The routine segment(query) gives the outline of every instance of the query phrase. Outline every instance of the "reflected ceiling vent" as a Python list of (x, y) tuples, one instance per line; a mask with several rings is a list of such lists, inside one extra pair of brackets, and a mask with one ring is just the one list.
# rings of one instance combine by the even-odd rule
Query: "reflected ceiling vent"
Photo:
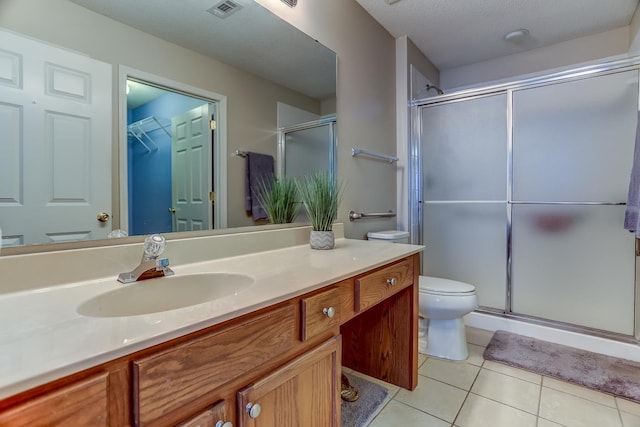
[(242, 9), (242, 5), (234, 1), (230, 0), (222, 0), (206, 11), (220, 18), (224, 19), (228, 17), (239, 10)]
[(295, 7), (297, 4), (297, 0), (282, 0), (283, 2), (291, 7)]

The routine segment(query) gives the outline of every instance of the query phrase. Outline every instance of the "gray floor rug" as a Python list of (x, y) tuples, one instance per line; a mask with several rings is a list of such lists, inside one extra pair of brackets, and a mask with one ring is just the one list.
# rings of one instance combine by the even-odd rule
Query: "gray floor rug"
[(360, 396), (358, 400), (354, 402), (347, 402), (343, 400), (341, 406), (341, 427), (363, 427), (368, 425), (377, 414), (380, 408), (388, 396), (388, 392), (384, 387), (354, 375), (345, 373), (351, 385), (356, 387), (359, 390)]
[(567, 381), (603, 392), (640, 402), (640, 363), (581, 350), (504, 331), (496, 331), (484, 352), (484, 359), (503, 363), (515, 367), (520, 368)]

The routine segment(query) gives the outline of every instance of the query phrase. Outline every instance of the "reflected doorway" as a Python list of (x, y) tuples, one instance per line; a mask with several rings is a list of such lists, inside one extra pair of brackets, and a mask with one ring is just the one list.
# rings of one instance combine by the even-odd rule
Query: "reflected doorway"
[(125, 131), (121, 130), (121, 198), (121, 227), (130, 235), (142, 235), (183, 231), (195, 231), (226, 227), (226, 164), (225, 160), (226, 143), (220, 135), (225, 97), (203, 91), (140, 72), (132, 73), (120, 73), (125, 100), (121, 104), (121, 123), (126, 122)]

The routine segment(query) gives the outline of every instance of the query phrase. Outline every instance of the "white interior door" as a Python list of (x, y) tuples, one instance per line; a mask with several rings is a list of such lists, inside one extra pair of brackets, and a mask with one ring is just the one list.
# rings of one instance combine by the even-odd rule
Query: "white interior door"
[(0, 141), (0, 226), (3, 231), (3, 246), (104, 238), (111, 229), (111, 221), (102, 222), (97, 219), (99, 212), (111, 213), (111, 66), (79, 54), (0, 30), (0, 127), (2, 134)]
[(212, 187), (211, 148), (212, 134), (210, 128), (210, 115), (209, 104), (205, 104), (172, 118), (172, 200), (174, 216), (173, 231), (191, 231), (209, 229), (212, 210), (212, 204), (208, 198)]

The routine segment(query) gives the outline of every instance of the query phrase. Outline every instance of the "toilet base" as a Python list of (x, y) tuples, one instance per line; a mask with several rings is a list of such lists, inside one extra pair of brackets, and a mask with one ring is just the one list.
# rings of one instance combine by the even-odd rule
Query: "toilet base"
[(466, 340), (464, 320), (461, 317), (456, 319), (429, 319), (427, 334), (427, 343), (426, 354), (430, 356), (457, 361), (466, 360), (469, 354)]

